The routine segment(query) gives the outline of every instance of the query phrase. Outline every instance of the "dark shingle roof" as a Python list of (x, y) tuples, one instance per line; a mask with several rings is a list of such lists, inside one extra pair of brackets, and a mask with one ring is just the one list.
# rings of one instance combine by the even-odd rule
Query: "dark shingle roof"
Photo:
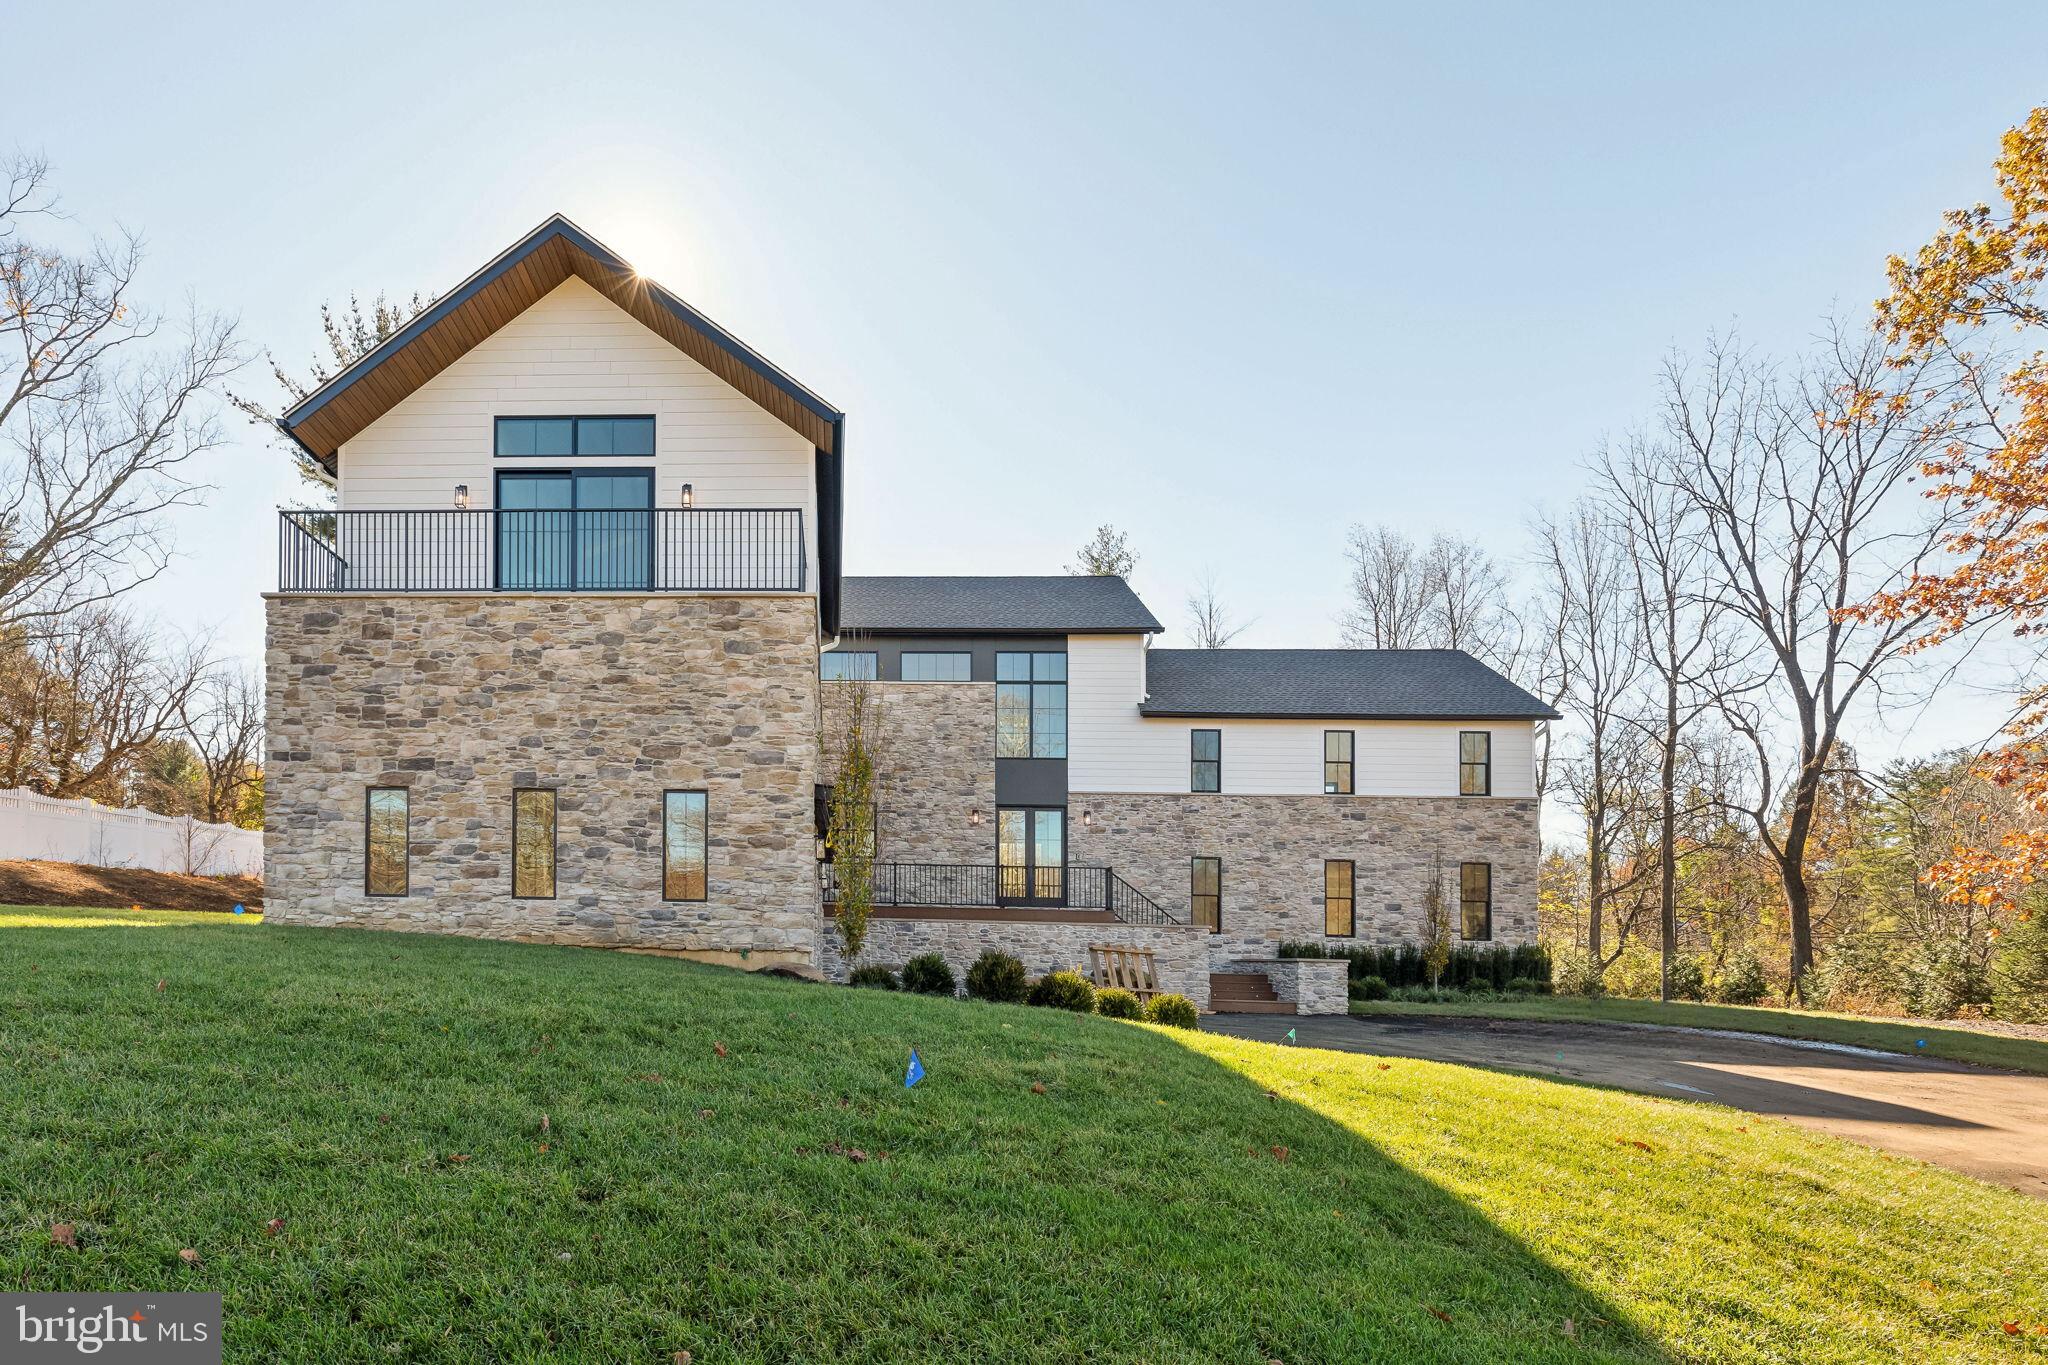
[(1121, 577), (1061, 576), (855, 577), (844, 578), (841, 630), (889, 634), (911, 634), (1004, 632), (1049, 634), (1158, 632), (1162, 627)]
[(1148, 696), (1141, 713), (1154, 716), (1278, 717), (1351, 719), (1550, 719), (1558, 713), (1468, 654), (1455, 650), (1234, 649), (1151, 649), (1148, 654)]

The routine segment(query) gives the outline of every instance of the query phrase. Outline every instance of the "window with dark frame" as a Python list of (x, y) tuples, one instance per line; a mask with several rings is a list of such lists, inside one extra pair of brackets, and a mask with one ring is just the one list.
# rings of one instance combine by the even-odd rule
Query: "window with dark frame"
[(1324, 866), (1325, 936), (1351, 937), (1355, 935), (1354, 892), (1355, 865), (1351, 860), (1326, 860)]
[(524, 788), (515, 790), (513, 800), (512, 894), (515, 898), (552, 899), (556, 897), (556, 793), (555, 789)]
[(1196, 856), (1191, 859), (1191, 923), (1209, 928), (1210, 933), (1219, 933), (1221, 928), (1221, 861), (1219, 857)]
[(703, 790), (668, 790), (663, 796), (663, 899), (669, 901), (701, 902), (708, 899), (708, 795)]
[(877, 654), (871, 651), (841, 651), (824, 653), (820, 657), (820, 679), (826, 681), (873, 681), (877, 679)]
[(1325, 730), (1324, 735), (1324, 794), (1354, 794), (1354, 767), (1355, 733), (1349, 730)]
[(906, 651), (900, 655), (900, 679), (905, 682), (920, 681), (964, 682), (971, 680), (971, 652), (914, 652)]
[(371, 787), (366, 790), (365, 819), (365, 893), (378, 897), (405, 897), (409, 892), (409, 789), (402, 787)]
[(1491, 794), (1490, 731), (1462, 731), (1459, 736), (1459, 794), (1465, 796), (1487, 796)]
[(1466, 941), (1491, 941), (1491, 864), (1483, 862), (1468, 862), (1460, 864), (1461, 937)]
[(501, 458), (556, 457), (652, 457), (655, 453), (655, 417), (635, 414), (631, 416), (497, 417), (494, 423), (494, 456)]
[(1017, 652), (996, 653), (997, 758), (1067, 758), (1067, 655), (1063, 652)]
[(1197, 793), (1220, 793), (1220, 729), (1192, 729), (1190, 733), (1190, 791)]

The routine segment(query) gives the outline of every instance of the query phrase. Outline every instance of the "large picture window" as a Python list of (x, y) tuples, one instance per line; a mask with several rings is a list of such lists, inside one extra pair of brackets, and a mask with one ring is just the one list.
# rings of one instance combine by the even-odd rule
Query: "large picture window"
[(1467, 862), (1460, 865), (1461, 938), (1467, 941), (1489, 941), (1491, 937), (1491, 864), (1483, 862)]
[(655, 419), (651, 416), (612, 416), (604, 417), (499, 417), (495, 419), (494, 455), (503, 458), (600, 456), (652, 456), (655, 452)]
[(1220, 793), (1220, 729), (1195, 729), (1190, 731), (1190, 791), (1198, 793)]
[(708, 897), (708, 796), (703, 790), (670, 790), (663, 797), (663, 899), (671, 901), (705, 901)]
[(1459, 794), (1466, 796), (1486, 796), (1491, 794), (1490, 731), (1464, 731), (1459, 734)]
[(515, 790), (513, 804), (512, 896), (519, 898), (553, 899), (556, 895), (556, 792), (551, 789), (528, 788)]
[(963, 682), (971, 680), (971, 654), (964, 652), (906, 652), (900, 656), (901, 681), (938, 681)]
[(404, 897), (409, 892), (409, 790), (403, 787), (371, 787), (366, 792), (366, 830), (365, 891), (370, 896)]
[(1325, 860), (1324, 881), (1325, 935), (1330, 936), (1350, 937), (1355, 935), (1354, 862), (1347, 860)]
[(1191, 859), (1191, 923), (1208, 928), (1213, 934), (1221, 931), (1221, 859), (1216, 857), (1196, 856)]
[(826, 681), (874, 681), (877, 677), (877, 654), (870, 651), (843, 651), (820, 654), (820, 678)]
[(997, 700), (997, 758), (1067, 758), (1067, 655), (1063, 652), (999, 652), (996, 656)]
[(1324, 790), (1326, 794), (1354, 794), (1354, 764), (1355, 732), (1348, 730), (1326, 730), (1324, 734)]

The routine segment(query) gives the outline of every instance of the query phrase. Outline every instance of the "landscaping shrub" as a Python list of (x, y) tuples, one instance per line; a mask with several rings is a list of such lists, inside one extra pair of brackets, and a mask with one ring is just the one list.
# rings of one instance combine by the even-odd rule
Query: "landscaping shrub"
[(1752, 1005), (1764, 1002), (1772, 993), (1772, 986), (1760, 960), (1753, 953), (1737, 952), (1728, 958), (1713, 983), (1712, 998), (1718, 1003)]
[(1697, 955), (1675, 954), (1670, 967), (1669, 982), (1671, 998), (1686, 1001), (1700, 1001), (1706, 998), (1706, 975), (1705, 964)]
[(1095, 989), (1087, 979), (1076, 971), (1062, 970), (1047, 974), (1031, 986), (1027, 1002), (1034, 1006), (1063, 1009), (1082, 1014), (1092, 1013), (1095, 1007)]
[(1351, 980), (1349, 984), (1349, 994), (1352, 999), (1367, 1001), (1378, 1001), (1387, 999), (1389, 994), (1389, 984), (1382, 978), (1376, 975), (1365, 975)]
[(849, 984), (854, 987), (895, 991), (899, 988), (898, 979), (894, 971), (885, 966), (871, 964), (856, 968), (850, 973)]
[(1126, 989), (1111, 987), (1097, 991), (1095, 997), (1096, 1012), (1104, 1017), (1128, 1020), (1140, 1019), (1143, 1015), (1143, 1009), (1136, 995)]
[(2048, 1023), (2048, 914), (2037, 909), (2027, 918), (2013, 925), (2002, 937), (1990, 971), (1991, 1001), (1995, 1017), (2006, 1022)]
[(1199, 1025), (1199, 1013), (1194, 1003), (1185, 996), (1173, 993), (1155, 995), (1145, 1008), (1145, 1018), (1150, 1022), (1183, 1029), (1197, 1029)]
[(1552, 986), (1550, 982), (1523, 976), (1518, 976), (1510, 979), (1506, 984), (1505, 991), (1511, 995), (1546, 995), (1552, 993)]
[(969, 995), (982, 1000), (1000, 1003), (1022, 1003), (1027, 991), (1026, 973), (1020, 960), (1011, 955), (992, 949), (983, 952), (970, 967), (966, 975), (966, 985)]
[(1906, 1003), (1909, 1013), (1926, 1018), (1952, 1018), (1967, 1007), (1987, 1003), (1991, 997), (1990, 983), (1981, 958), (1973, 950), (1967, 938), (1957, 935), (1923, 941), (1908, 957)]
[[(1519, 976), (1547, 982), (1553, 978), (1550, 955), (1541, 945), (1466, 945), (1455, 948), (1444, 972), (1442, 985), (1463, 989), (1495, 991), (1503, 990), (1507, 981)], [(1277, 952), (1282, 958), (1345, 959), (1352, 982), (1374, 975), (1392, 987), (1427, 984), (1428, 975), (1420, 949), (1409, 945), (1363, 946), (1336, 946), (1314, 942), (1282, 943)]]
[(1588, 955), (1576, 949), (1568, 949), (1557, 955), (1551, 979), (1557, 995), (1597, 996), (1603, 993), (1604, 987), (1595, 965)]
[(912, 958), (904, 964), (901, 975), (901, 982), (904, 990), (916, 993), (949, 996), (957, 994), (954, 975), (943, 957), (935, 953), (927, 953)]

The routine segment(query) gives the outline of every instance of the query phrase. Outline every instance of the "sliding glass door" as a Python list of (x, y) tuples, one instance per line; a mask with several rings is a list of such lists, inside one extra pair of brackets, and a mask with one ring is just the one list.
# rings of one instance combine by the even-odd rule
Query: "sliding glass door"
[(653, 504), (651, 471), (500, 474), (497, 481), (498, 586), (505, 590), (646, 590), (652, 586)]

